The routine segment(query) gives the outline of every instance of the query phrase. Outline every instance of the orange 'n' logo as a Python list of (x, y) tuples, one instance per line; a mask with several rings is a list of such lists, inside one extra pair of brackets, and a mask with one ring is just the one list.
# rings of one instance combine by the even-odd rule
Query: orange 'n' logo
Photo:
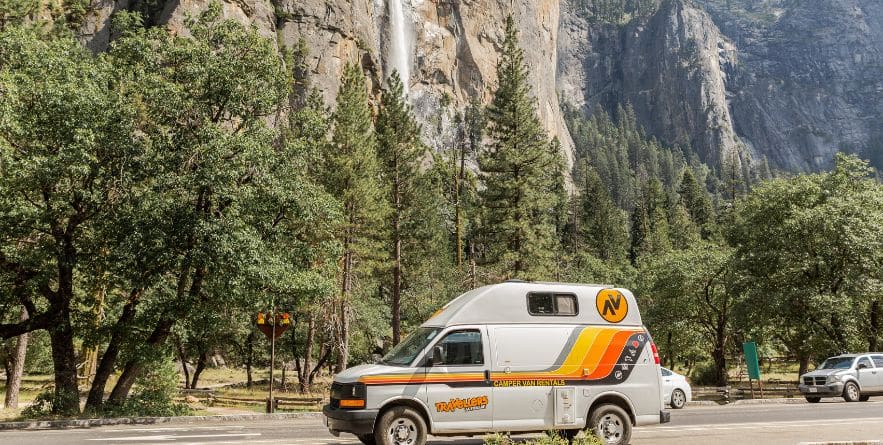
[(613, 323), (619, 323), (624, 319), (628, 312), (628, 302), (624, 295), (619, 291), (612, 289), (606, 289), (599, 292), (596, 298), (596, 306), (599, 313), (604, 320)]

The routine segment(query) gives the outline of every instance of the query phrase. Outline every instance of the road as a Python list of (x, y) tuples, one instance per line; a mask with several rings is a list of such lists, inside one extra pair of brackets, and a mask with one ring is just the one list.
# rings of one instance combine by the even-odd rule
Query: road
[[(672, 411), (672, 422), (664, 425), (635, 428), (631, 445), (794, 444), (828, 441), (870, 441), (883, 440), (883, 399), (862, 403), (849, 403), (833, 400), (815, 404), (771, 405), (735, 405), (716, 407), (691, 407), (678, 411)], [(0, 444), (34, 445), (171, 444), (201, 444), (258, 445), (265, 444), (320, 445), (359, 444), (355, 437), (345, 434), (338, 438), (331, 436), (316, 417), (292, 420), (229, 422), (151, 426), (122, 426), (81, 429), (27, 431), (0, 431)], [(432, 438), (429, 444), (448, 445), (480, 445), (481, 439), (456, 438)]]

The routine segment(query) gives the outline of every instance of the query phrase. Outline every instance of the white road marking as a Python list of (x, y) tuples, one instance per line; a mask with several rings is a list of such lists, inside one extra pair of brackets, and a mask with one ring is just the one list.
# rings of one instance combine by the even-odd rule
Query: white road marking
[(193, 435), (164, 435), (142, 436), (115, 437), (109, 438), (88, 439), (86, 440), (93, 441), (150, 441), (154, 440), (159, 441), (172, 441), (180, 439), (199, 439), (204, 438), (227, 437), (261, 436), (261, 433), (232, 433), (228, 434), (215, 434)]
[[(640, 434), (645, 434), (650, 435), (662, 433), (674, 433), (692, 431), (722, 431), (744, 429), (751, 429), (802, 428), (819, 424), (820, 420), (800, 420), (798, 421), (762, 422), (748, 423), (726, 424), (687, 425), (681, 426), (674, 425), (668, 426), (644, 427), (636, 428), (634, 432)], [(877, 417), (871, 418), (841, 419), (827, 419), (823, 422), (828, 425), (835, 424), (839, 425), (866, 424), (869, 422), (878, 422), (883, 421), (883, 418)]]
[(109, 429), (105, 429), (95, 430), (98, 431), (107, 433), (130, 432), (146, 432), (179, 431), (206, 430), (242, 429), (246, 426), (234, 425), (230, 426), (225, 425), (221, 426), (207, 426), (201, 427), (197, 426), (187, 427), (164, 427), (142, 428)]

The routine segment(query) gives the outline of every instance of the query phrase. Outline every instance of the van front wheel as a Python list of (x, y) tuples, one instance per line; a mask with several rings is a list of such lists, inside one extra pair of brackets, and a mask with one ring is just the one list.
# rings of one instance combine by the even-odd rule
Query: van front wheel
[(616, 405), (610, 404), (604, 404), (595, 409), (592, 413), (591, 418), (591, 426), (596, 436), (600, 438), (606, 445), (625, 445), (629, 443), (631, 432), (631, 424), (629, 416), (623, 409)]
[(375, 428), (375, 432), (374, 437), (378, 445), (425, 445), (427, 437), (427, 427), (421, 415), (414, 410), (410, 408), (402, 406), (397, 406), (386, 411), (380, 418)]

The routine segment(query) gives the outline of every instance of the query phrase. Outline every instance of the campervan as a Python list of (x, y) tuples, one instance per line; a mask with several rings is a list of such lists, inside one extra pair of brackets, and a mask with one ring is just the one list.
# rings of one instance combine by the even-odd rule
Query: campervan
[(441, 436), (474, 435), (496, 432), (517, 433), (557, 430), (570, 439), (584, 429), (590, 429), (608, 445), (628, 444), (633, 426), (668, 422), (670, 414), (664, 410), (658, 352), (647, 329), (643, 325), (635, 297), (629, 290), (599, 285), (526, 282), (507, 282), (474, 289), (449, 302), (375, 364), (355, 366), (336, 375), (331, 387), (330, 403), (323, 408), (325, 421), (332, 434), (353, 433), (365, 444), (398, 445), (424, 445), (429, 434)]

